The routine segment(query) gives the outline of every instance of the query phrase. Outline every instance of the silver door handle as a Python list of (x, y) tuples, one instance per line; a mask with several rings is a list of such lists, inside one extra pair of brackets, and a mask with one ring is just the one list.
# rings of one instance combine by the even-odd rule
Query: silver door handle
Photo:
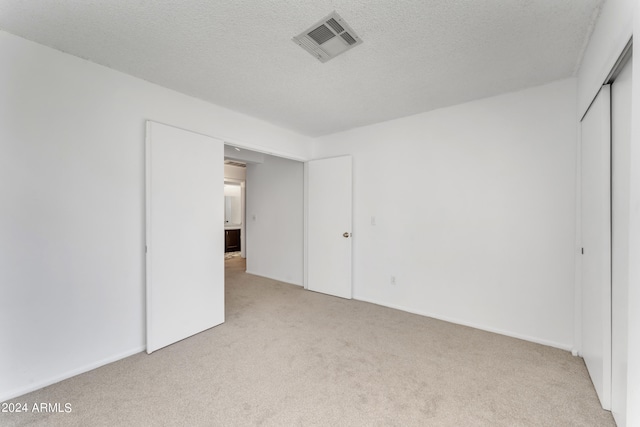
[(348, 232), (344, 232), (343, 235), (343, 237), (347, 238), (350, 237), (351, 234)]

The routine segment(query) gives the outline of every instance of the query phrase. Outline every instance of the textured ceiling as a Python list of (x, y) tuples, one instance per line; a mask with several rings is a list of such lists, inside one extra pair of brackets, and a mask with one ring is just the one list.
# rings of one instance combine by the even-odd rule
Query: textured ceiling
[[(322, 135), (549, 82), (574, 75), (602, 0), (188, 0), (1, 0), (0, 5), (0, 29), (132, 75), (311, 136)], [(323, 65), (290, 39), (335, 9), (365, 42)]]

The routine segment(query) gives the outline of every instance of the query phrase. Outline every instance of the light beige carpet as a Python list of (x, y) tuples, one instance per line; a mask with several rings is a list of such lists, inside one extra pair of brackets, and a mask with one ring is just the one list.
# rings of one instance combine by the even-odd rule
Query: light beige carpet
[(226, 323), (149, 355), (139, 354), (23, 396), (12, 402), (55, 402), (72, 404), (72, 413), (0, 415), (0, 425), (87, 426), (241, 426), (245, 425), (290, 426), (328, 425), (351, 426), (373, 425), (404, 426), (615, 426), (610, 413), (601, 409), (582, 360), (560, 350), (357, 301), (349, 301), (302, 290), (295, 286), (245, 274), (243, 258), (227, 260)]

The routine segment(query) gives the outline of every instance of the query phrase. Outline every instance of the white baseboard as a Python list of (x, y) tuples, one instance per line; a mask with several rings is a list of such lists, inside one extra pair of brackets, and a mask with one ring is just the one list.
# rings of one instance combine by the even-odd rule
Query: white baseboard
[(141, 346), (113, 356), (94, 362), (73, 370), (52, 377), (42, 381), (37, 382), (26, 387), (13, 390), (4, 395), (0, 396), (0, 402), (12, 399), (56, 383), (114, 362), (144, 351), (147, 346)]
[[(384, 303), (368, 298), (358, 296), (354, 296), (353, 299), (407, 312), (448, 322), (515, 338), (572, 352), (572, 346), (538, 338), (489, 327), (444, 316), (436, 315), (422, 311), (413, 309), (398, 305)], [(0, 397), (0, 402), (12, 399), (78, 375), (125, 358), (144, 351), (147, 347), (141, 346), (122, 353), (91, 363), (81, 367), (30, 385), (26, 387), (13, 390), (1, 396)], [(246, 273), (267, 278), (285, 283), (290, 283), (279, 278), (266, 276), (248, 271)], [(301, 286), (295, 283), (290, 284)]]
[(434, 315), (433, 313), (429, 313), (397, 305), (384, 303), (372, 299), (355, 296), (353, 299), (374, 304), (407, 312), (456, 324), (470, 327), (481, 330), (515, 338), (535, 343), (560, 349), (570, 352), (573, 350), (573, 346), (569, 344), (564, 344), (516, 333), (495, 328), (488, 327), (471, 322), (468, 322), (444, 316)]
[(295, 283), (288, 280), (269, 275), (266, 275), (261, 273), (255, 272), (248, 270), (245, 271), (245, 272), (252, 275), (266, 278), (280, 282), (281, 282), (298, 286), (303, 286), (302, 283)]

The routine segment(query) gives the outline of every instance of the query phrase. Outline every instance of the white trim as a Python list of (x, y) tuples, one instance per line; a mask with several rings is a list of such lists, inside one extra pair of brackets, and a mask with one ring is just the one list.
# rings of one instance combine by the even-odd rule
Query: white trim
[(309, 160), (312, 158), (310, 154), (306, 156), (295, 155), (285, 151), (277, 150), (270, 149), (258, 144), (244, 142), (233, 138), (229, 138), (224, 136), (206, 135), (214, 138), (223, 140), (225, 144), (232, 145), (239, 148), (253, 151), (265, 154), (292, 160), (304, 162)]
[(302, 284), (294, 283), (288, 280), (276, 277), (277, 276), (270, 276), (253, 272), (246, 269), (245, 273), (255, 276), (261, 277), (269, 279), (283, 283), (302, 287)]
[(147, 122), (153, 122), (183, 130), (189, 132), (216, 139), (222, 140), (225, 145), (231, 145), (236, 147), (282, 158), (304, 162), (312, 159), (311, 153), (305, 156), (299, 155), (280, 150), (274, 150), (258, 144), (242, 141), (217, 134), (215, 135), (201, 132), (186, 128), (162, 121), (151, 119), (147, 119)]
[[(145, 150), (144, 154), (145, 160), (145, 179), (144, 183), (145, 193), (145, 222), (144, 226), (145, 232), (145, 246), (144, 250), (145, 256), (144, 269), (145, 275), (143, 281), (145, 296), (143, 307), (145, 314), (145, 334), (148, 330), (148, 325), (152, 324), (152, 316), (149, 307), (152, 294), (150, 284), (152, 280), (152, 265), (150, 253), (152, 232), (150, 207), (151, 205), (151, 151), (152, 131), (154, 122), (147, 120), (145, 124)], [(145, 351), (149, 343), (149, 337), (146, 333)]]
[(308, 161), (303, 163), (303, 288), (308, 291), (308, 221), (308, 193), (308, 178), (309, 174), (308, 167)]
[(37, 382), (29, 385), (29, 386), (14, 390), (0, 397), (0, 402), (15, 398), (70, 378), (90, 371), (111, 363), (115, 362), (145, 351), (146, 347), (143, 345), (116, 355), (85, 365), (81, 367), (50, 378), (46, 380)]
[(618, 34), (606, 60), (600, 63), (603, 65), (598, 74), (597, 80), (589, 82), (590, 85), (586, 93), (593, 93), (593, 95), (588, 97), (586, 102), (581, 99), (577, 101), (586, 103), (586, 105), (578, 105), (578, 117), (579, 121), (584, 117), (592, 102), (596, 97), (600, 90), (601, 86), (605, 84), (607, 79), (610, 75), (620, 57), (624, 52), (633, 35), (633, 15), (631, 15)]
[(578, 355), (582, 356), (582, 250), (581, 231), (582, 227), (581, 194), (582, 181), (581, 183), (582, 164), (581, 159), (582, 141), (582, 130), (579, 122), (578, 124), (577, 138), (576, 145), (576, 159), (575, 208), (576, 219), (575, 228), (574, 277), (574, 317), (573, 340), (574, 344), (573, 349), (574, 355)]
[(471, 322), (468, 322), (445, 316), (435, 315), (435, 314), (409, 308), (399, 305), (382, 303), (372, 299), (355, 296), (352, 299), (364, 302), (370, 303), (411, 313), (464, 326), (472, 327), (472, 328), (502, 335), (556, 348), (571, 352), (573, 350), (571, 345), (564, 344), (552, 341), (541, 339), (534, 337), (515, 333), (499, 329), (488, 327)]

